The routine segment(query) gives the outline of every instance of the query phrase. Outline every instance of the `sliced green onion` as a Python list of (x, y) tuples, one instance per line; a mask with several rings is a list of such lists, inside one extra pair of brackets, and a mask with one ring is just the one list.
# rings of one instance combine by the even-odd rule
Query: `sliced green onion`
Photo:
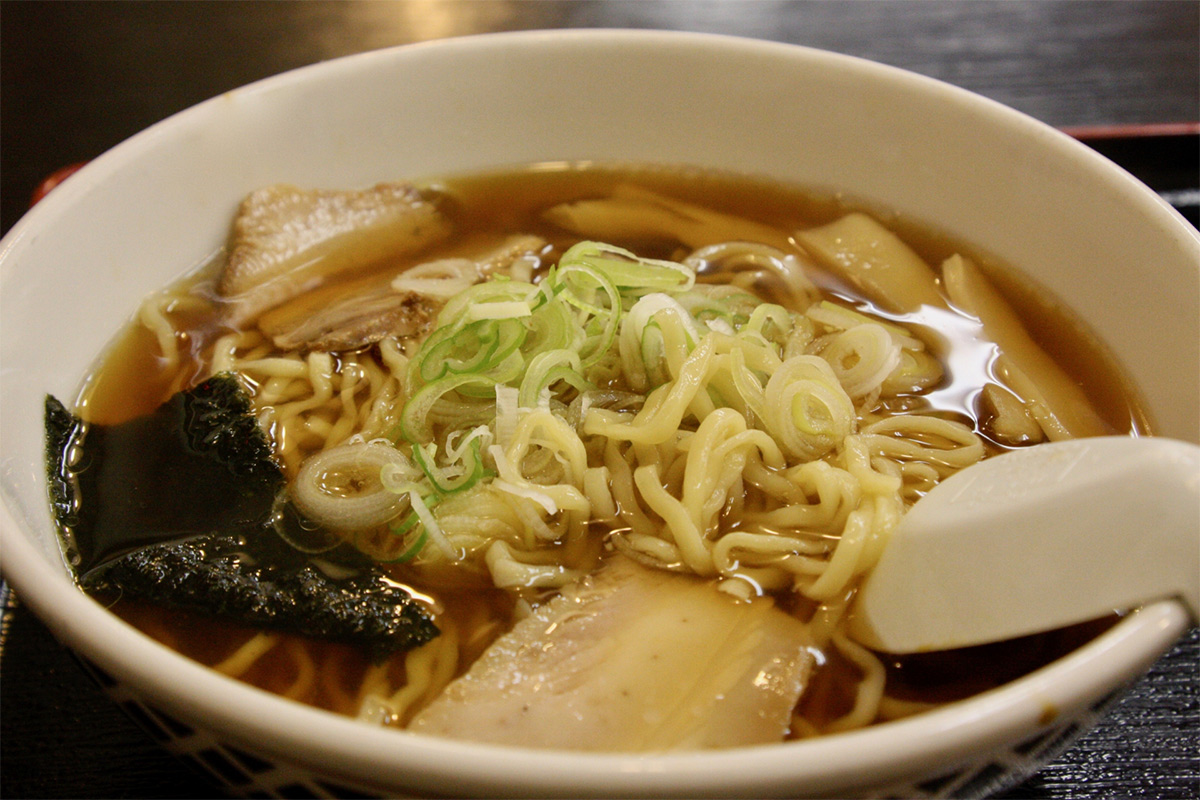
[(519, 301), (513, 300), (471, 304), (468, 308), (465, 317), (471, 321), (503, 319), (527, 317), (533, 313), (529, 301)]
[[(619, 328), (623, 304), (618, 288), (606, 275), (590, 267), (580, 264), (559, 265), (555, 273), (555, 280), (560, 281), (564, 288), (559, 297), (589, 315), (584, 324), (585, 341), (580, 351), (584, 367), (590, 366), (601, 358), (610, 348)], [(581, 289), (590, 291), (592, 297), (583, 297)]]
[(409, 495), (413, 510), (420, 520), (425, 532), (447, 559), (454, 561), (459, 559), (464, 555), (456, 549), (442, 531), (425, 502), (416, 491), (410, 491)]
[(434, 406), (447, 393), (472, 388), (480, 389), (485, 386), (489, 392), (494, 391), (496, 384), (495, 380), (486, 376), (470, 374), (461, 374), (444, 377), (423, 387), (407, 401), (401, 414), (400, 422), (401, 434), (407, 441), (417, 443), (426, 443), (432, 440), (432, 427), (429, 420), (430, 413)]
[(676, 295), (676, 299), (696, 321), (707, 324), (710, 320), (720, 320), (725, 322), (732, 328), (736, 329), (738, 320), (730, 306), (724, 300), (709, 296), (696, 291)]
[[(634, 390), (643, 390), (663, 382), (668, 372), (665, 362), (669, 339), (672, 343), (680, 341), (688, 352), (695, 347), (702, 335), (688, 311), (675, 298), (663, 293), (653, 293), (640, 298), (623, 318), (620, 333), (619, 350), (626, 373)], [(664, 325), (672, 325), (671, 336), (665, 335)]]
[(425, 383), (432, 382), (449, 373), (485, 373), (495, 368), (519, 348), (528, 331), (519, 319), (481, 319), (459, 327), (449, 326), (435, 331), (420, 349), (412, 363)]
[(443, 496), (459, 493), (475, 486), (485, 473), (480, 452), (480, 438), (471, 438), (468, 447), (461, 452), (461, 461), (460, 474), (456, 475), (449, 474), (448, 467), (439, 467), (436, 463), (436, 445), (432, 443), (424, 446), (413, 443), (412, 448), (414, 461), (428, 478), (436, 493)]
[[(374, 560), (380, 563), (407, 563), (417, 556), (428, 540), (427, 535), (423, 529), (419, 529), (416, 537), (411, 537), (412, 541), (408, 543), (406, 534), (413, 529), (414, 525), (406, 525), (402, 533), (396, 528), (389, 529), (389, 535), (394, 539), (402, 539), (401, 545), (404, 549), (394, 557), (385, 557), (380, 551), (378, 547), (365, 543), (360, 534), (356, 541), (358, 549), (371, 555)], [(417, 522), (416, 514), (410, 513), (409, 518)]]
[[(381, 560), (385, 563), (407, 563), (417, 556), (429, 539), (428, 531), (421, 526), (421, 517), (414, 505), (408, 514), (400, 524), (390, 524), (388, 530), (395, 537), (406, 537), (414, 530), (419, 530), (419, 533), (408, 547), (396, 557), (392, 559)], [(435, 507), (442, 499), (436, 495), (430, 495), (423, 501), (425, 510)], [(410, 491), (410, 499), (418, 494), (415, 488)]]
[(423, 528), (419, 534), (411, 545), (395, 559), (395, 563), (407, 563), (417, 556), (424, 547), (428, 540), (428, 534)]
[(627, 250), (612, 245), (584, 240), (566, 251), (558, 263), (560, 267), (577, 263), (588, 266), (602, 273), (617, 286), (623, 290), (651, 291), (685, 291), (691, 288), (695, 281), (695, 272), (685, 265), (670, 261), (642, 258)]
[(487, 370), (485, 375), (480, 375), (493, 383), (464, 384), (459, 390), (460, 396), (476, 398), (490, 398), (493, 393), (492, 388), (493, 384), (512, 384), (518, 382), (524, 373), (526, 364), (524, 355), (518, 350), (512, 350), (500, 362), (492, 364)]
[(538, 298), (543, 296), (538, 286), (532, 284), (493, 277), (490, 281), (474, 285), (464, 292), (451, 299), (443, 308), (436, 321), (437, 329), (455, 324), (468, 315), (470, 306), (481, 304), (504, 303), (515, 301), (526, 303), (533, 309), (545, 301)]
[[(290, 491), (292, 501), (305, 518), (333, 531), (353, 531), (377, 527), (402, 512), (402, 502), (382, 483), (382, 472), (387, 468), (403, 470), (408, 465), (404, 455), (390, 444), (375, 441), (344, 444), (312, 455), (303, 462)], [(330, 484), (363, 487), (347, 495), (334, 488)]]
[(582, 364), (578, 354), (570, 350), (560, 349), (539, 354), (530, 361), (520, 387), (518, 403), (521, 408), (531, 408), (536, 406), (543, 391), (560, 381), (564, 381), (580, 391), (585, 391), (593, 387), (582, 375)]
[[(793, 326), (791, 314), (784, 307), (774, 304), (761, 304), (751, 312), (750, 318), (742, 330), (748, 330), (759, 334), (768, 341), (782, 341), (791, 330)], [(768, 332), (767, 325), (773, 326), (777, 336), (771, 336)]]

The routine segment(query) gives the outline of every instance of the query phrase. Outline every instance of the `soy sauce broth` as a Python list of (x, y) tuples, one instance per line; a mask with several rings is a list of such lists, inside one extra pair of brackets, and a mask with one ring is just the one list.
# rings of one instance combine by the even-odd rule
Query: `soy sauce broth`
[[(824, 224), (851, 210), (864, 209), (839, 196), (816, 196), (769, 181), (688, 169), (552, 163), (519, 170), (445, 178), (424, 186), (457, 230), (450, 241), (413, 256), (412, 264), (452, 255), (513, 233), (539, 234), (553, 246), (553, 260), (578, 239), (542, 219), (544, 209), (570, 200), (605, 197), (619, 184), (630, 183), (669, 196), (789, 231)], [(1034, 339), (1082, 386), (1114, 433), (1148, 434), (1150, 425), (1134, 390), (1092, 332), (1027, 277), (918, 222), (875, 210), (875, 215), (935, 267), (956, 251), (974, 259), (1022, 318)], [(121, 333), (89, 378), (80, 397), (80, 414), (93, 422), (116, 423), (153, 409), (174, 391), (205, 375), (207, 350), (224, 329), (211, 310), (214, 280), (224, 256), (219, 253), (206, 267), (182, 279), (197, 300), (189, 335), (177, 343), (184, 357), (178, 370), (165, 370), (153, 336), (135, 324)], [(942, 703), (991, 688), (1052, 661), (1113, 623), (1106, 620), (1073, 629), (968, 651), (888, 660), (888, 694), (906, 702)], [(370, 665), (343, 646), (314, 643), (295, 638), (274, 658), (244, 675), (245, 681), (278, 693), (297, 683), (287, 652), (303, 648), (317, 665), (336, 674), (319, 678), (311, 691), (298, 693), (297, 700), (353, 715), (352, 689)], [(212, 667), (256, 634), (224, 623), (117, 601), (112, 609), (138, 627), (190, 657)], [(434, 596), (443, 616), (461, 627), (460, 674), (483, 648), (512, 623), (513, 603), (471, 581), (447, 583), (419, 590)], [(844, 710), (855, 669), (834, 654), (827, 655), (799, 709), (818, 726)], [(988, 438), (978, 405), (979, 380), (988, 367), (982, 362), (976, 375), (948, 374), (938, 390), (955, 399), (938, 406), (939, 412), (970, 423), (996, 453), (1005, 446)], [(648, 257), (678, 259), (688, 254), (669, 238), (650, 236), (610, 242)], [(833, 276), (819, 271), (810, 277), (846, 306), (888, 317)], [(930, 348), (972, 349), (978, 344), (944, 329)], [(389, 667), (395, 675), (403, 675), (402, 655)], [(929, 402), (917, 395), (913, 403)]]

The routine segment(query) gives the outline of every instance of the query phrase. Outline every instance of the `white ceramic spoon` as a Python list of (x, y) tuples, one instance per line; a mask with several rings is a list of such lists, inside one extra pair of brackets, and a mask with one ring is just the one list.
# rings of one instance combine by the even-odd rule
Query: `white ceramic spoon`
[(1162, 598), (1176, 597), (1200, 620), (1200, 446), (1161, 438), (1097, 437), (1036, 446), (989, 459), (949, 477), (916, 503), (900, 522), (851, 609), (850, 635), (872, 649), (894, 653), (942, 650), (1007, 639), (1086, 621)]

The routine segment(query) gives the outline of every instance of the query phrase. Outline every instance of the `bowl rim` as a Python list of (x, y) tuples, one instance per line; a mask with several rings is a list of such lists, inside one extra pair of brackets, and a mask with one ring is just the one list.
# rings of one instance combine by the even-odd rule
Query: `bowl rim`
[[(1148, 667), (1188, 626), (1187, 614), (1173, 601), (1150, 605), (1056, 662), (989, 692), (907, 719), (811, 740), (727, 750), (659, 755), (600, 754), (511, 748), (439, 739), (409, 732), (379, 729), (272, 695), (205, 668), (130, 627), (81, 592), (18, 533), (19, 525), (6, 504), (0, 504), (0, 569), (17, 594), (62, 641), (167, 712), (214, 731), (248, 749), (307, 764), (352, 783), (446, 791), (447, 780), (469, 792), (528, 794), (642, 793), (696, 795), (795, 791), (798, 780), (811, 792), (894, 779), (896, 764), (918, 765), (939, 758), (949, 765), (1012, 740), (1013, 731), (1037, 732), (1073, 706), (1089, 706)], [(23, 239), (52, 224), (75, 200), (135, 159), (143, 148), (203, 120), (225, 96), (290, 91), (316, 76), (332, 77), (371, 69), (402, 54), (406, 58), (426, 50), (611, 40), (634, 45), (737, 48), (811, 59), (943, 94), (954, 103), (971, 103), (999, 123), (1020, 127), (1062, 147), (1079, 147), (1072, 155), (1105, 174), (1171, 230), (1169, 220), (1188, 225), (1171, 206), (1118, 167), (1061, 132), (995, 101), (925, 76), (852, 56), (802, 46), (720, 34), (640, 30), (587, 29), (492, 33), (408, 44), (342, 57), (265, 78), (173, 114), (97, 157), (16, 223), (0, 243), (0, 285), (7, 283), (11, 253)], [(328, 732), (319, 746), (308, 733), (318, 725)], [(1186, 228), (1199, 253), (1200, 238)]]

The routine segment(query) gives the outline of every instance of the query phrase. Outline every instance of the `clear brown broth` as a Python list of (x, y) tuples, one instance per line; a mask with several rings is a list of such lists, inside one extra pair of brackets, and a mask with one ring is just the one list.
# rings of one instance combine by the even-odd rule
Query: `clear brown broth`
[[(427, 187), (458, 232), (451, 244), (419, 255), (413, 263), (446, 255), (469, 244), (494, 240), (514, 232), (540, 235), (555, 246), (555, 257), (578, 239), (540, 219), (542, 209), (574, 199), (604, 197), (619, 183), (634, 183), (667, 195), (789, 231), (827, 222), (857, 207), (838, 197), (821, 197), (769, 181), (686, 169), (544, 165), (529, 169), (482, 174), (437, 181)], [(1025, 276), (925, 226), (876, 211), (876, 216), (903, 237), (927, 262), (936, 265), (955, 252), (973, 257), (1020, 315), (1034, 338), (1084, 389), (1114, 433), (1148, 433), (1149, 424), (1130, 385), (1094, 335)], [(888, 696), (939, 704), (997, 686), (1060, 657), (1112, 623), (1111, 619), (1058, 632), (967, 650), (888, 660)], [(202, 352), (222, 330), (213, 317), (198, 314), (184, 347), (194, 355), (182, 374), (164, 374), (153, 337), (135, 324), (121, 333), (89, 380), (80, 398), (81, 413), (93, 422), (112, 424), (152, 410), (177, 387), (203, 375)], [(242, 679), (269, 691), (282, 692), (291, 684), (295, 667), (288, 657), (289, 648), (305, 648), (325, 674), (297, 700), (344, 713), (354, 713), (355, 687), (370, 663), (350, 647), (289, 638)], [(443, 614), (467, 629), (460, 671), (511, 621), (513, 601), (502, 593), (482, 587), (476, 579), (439, 575), (430, 587), (401, 567), (394, 576), (437, 598)], [(254, 632), (186, 613), (121, 601), (114, 604), (113, 611), (155, 638), (206, 665), (218, 664)], [(830, 652), (802, 701), (800, 711), (818, 727), (848, 709), (854, 680), (853, 669)], [(962, 399), (937, 407), (939, 412), (970, 423), (987, 439), (973, 400), (977, 382), (940, 395)], [(649, 257), (678, 258), (686, 254), (670, 238), (647, 238), (612, 242)], [(867, 300), (856, 296), (830, 275), (815, 275), (816, 282), (851, 306), (878, 314)], [(220, 258), (188, 279), (196, 293), (208, 297)], [(398, 681), (403, 675), (402, 658), (395, 658), (390, 668)], [(966, 345), (950, 339), (949, 348)], [(949, 375), (948, 384), (963, 378)], [(994, 452), (1004, 448), (993, 440)]]

